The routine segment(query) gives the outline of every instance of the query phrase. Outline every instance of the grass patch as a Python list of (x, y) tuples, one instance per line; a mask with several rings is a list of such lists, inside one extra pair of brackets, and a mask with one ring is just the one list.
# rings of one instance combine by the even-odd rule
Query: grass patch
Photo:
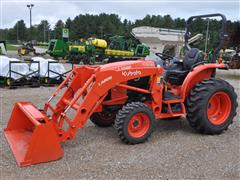
[(19, 48), (11, 44), (8, 44), (6, 45), (7, 51), (17, 51), (18, 49)]

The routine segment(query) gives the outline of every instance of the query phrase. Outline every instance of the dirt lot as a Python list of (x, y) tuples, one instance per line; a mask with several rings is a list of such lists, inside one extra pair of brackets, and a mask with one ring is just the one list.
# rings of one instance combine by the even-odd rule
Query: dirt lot
[[(240, 129), (239, 114), (235, 117), (235, 121), (226, 132), (218, 136), (202, 135), (195, 133), (189, 126), (185, 119), (166, 121), (159, 121), (158, 126), (149, 141), (143, 144), (135, 145), (126, 145), (121, 142), (113, 128), (97, 128), (89, 121), (87, 126), (79, 131), (75, 140), (62, 144), (65, 154), (63, 158), (57, 161), (35, 165), (30, 167), (20, 168), (16, 165), (14, 158), (3, 135), (3, 128), (6, 127), (8, 119), (11, 113), (13, 103), (17, 101), (31, 101), (37, 106), (41, 107), (56, 87), (41, 87), (39, 88), (23, 88), (11, 90), (5, 89), (0, 89), (1, 106), (0, 111), (0, 136), (1, 140), (0, 155), (1, 179), (77, 179), (81, 178), (88, 179), (147, 179), (151, 178), (156, 179), (234, 179), (240, 179)], [(226, 76), (225, 72), (224, 78), (234, 86), (240, 98), (239, 77)]]

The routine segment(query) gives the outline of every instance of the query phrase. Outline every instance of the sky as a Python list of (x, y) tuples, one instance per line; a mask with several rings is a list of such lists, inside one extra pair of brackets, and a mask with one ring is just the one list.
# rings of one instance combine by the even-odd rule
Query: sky
[(134, 21), (134, 20), (142, 18), (147, 14), (154, 15), (163, 15), (170, 14), (174, 18), (180, 17), (181, 18), (187, 18), (193, 15), (216, 13), (220, 13), (225, 14), (228, 20), (236, 21), (240, 21), (240, 0), (31, 0), (0, 0), (0, 29), (13, 27), (18, 20), (23, 19), (29, 28), (29, 10), (26, 5), (31, 3), (35, 5), (32, 10), (32, 24), (38, 24), (42, 19), (48, 20), (52, 29), (59, 18), (65, 21), (69, 16), (71, 19), (80, 14), (85, 14), (114, 13), (119, 15), (123, 21), (124, 18)]

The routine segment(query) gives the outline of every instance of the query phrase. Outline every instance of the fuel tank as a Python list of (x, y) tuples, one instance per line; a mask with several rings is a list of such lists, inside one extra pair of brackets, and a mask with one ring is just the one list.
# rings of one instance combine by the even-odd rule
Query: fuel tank
[(101, 48), (107, 48), (107, 42), (105, 40), (101, 39), (92, 39), (91, 41), (94, 46)]

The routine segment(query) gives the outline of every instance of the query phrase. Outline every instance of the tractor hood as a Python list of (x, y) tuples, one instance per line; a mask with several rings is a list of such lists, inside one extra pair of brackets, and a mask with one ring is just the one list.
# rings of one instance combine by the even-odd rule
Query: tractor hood
[(110, 70), (125, 70), (137, 68), (150, 67), (156, 67), (156, 63), (154, 61), (148, 60), (141, 59), (137, 60), (129, 61), (116, 62), (107, 64), (100, 66), (101, 71)]

